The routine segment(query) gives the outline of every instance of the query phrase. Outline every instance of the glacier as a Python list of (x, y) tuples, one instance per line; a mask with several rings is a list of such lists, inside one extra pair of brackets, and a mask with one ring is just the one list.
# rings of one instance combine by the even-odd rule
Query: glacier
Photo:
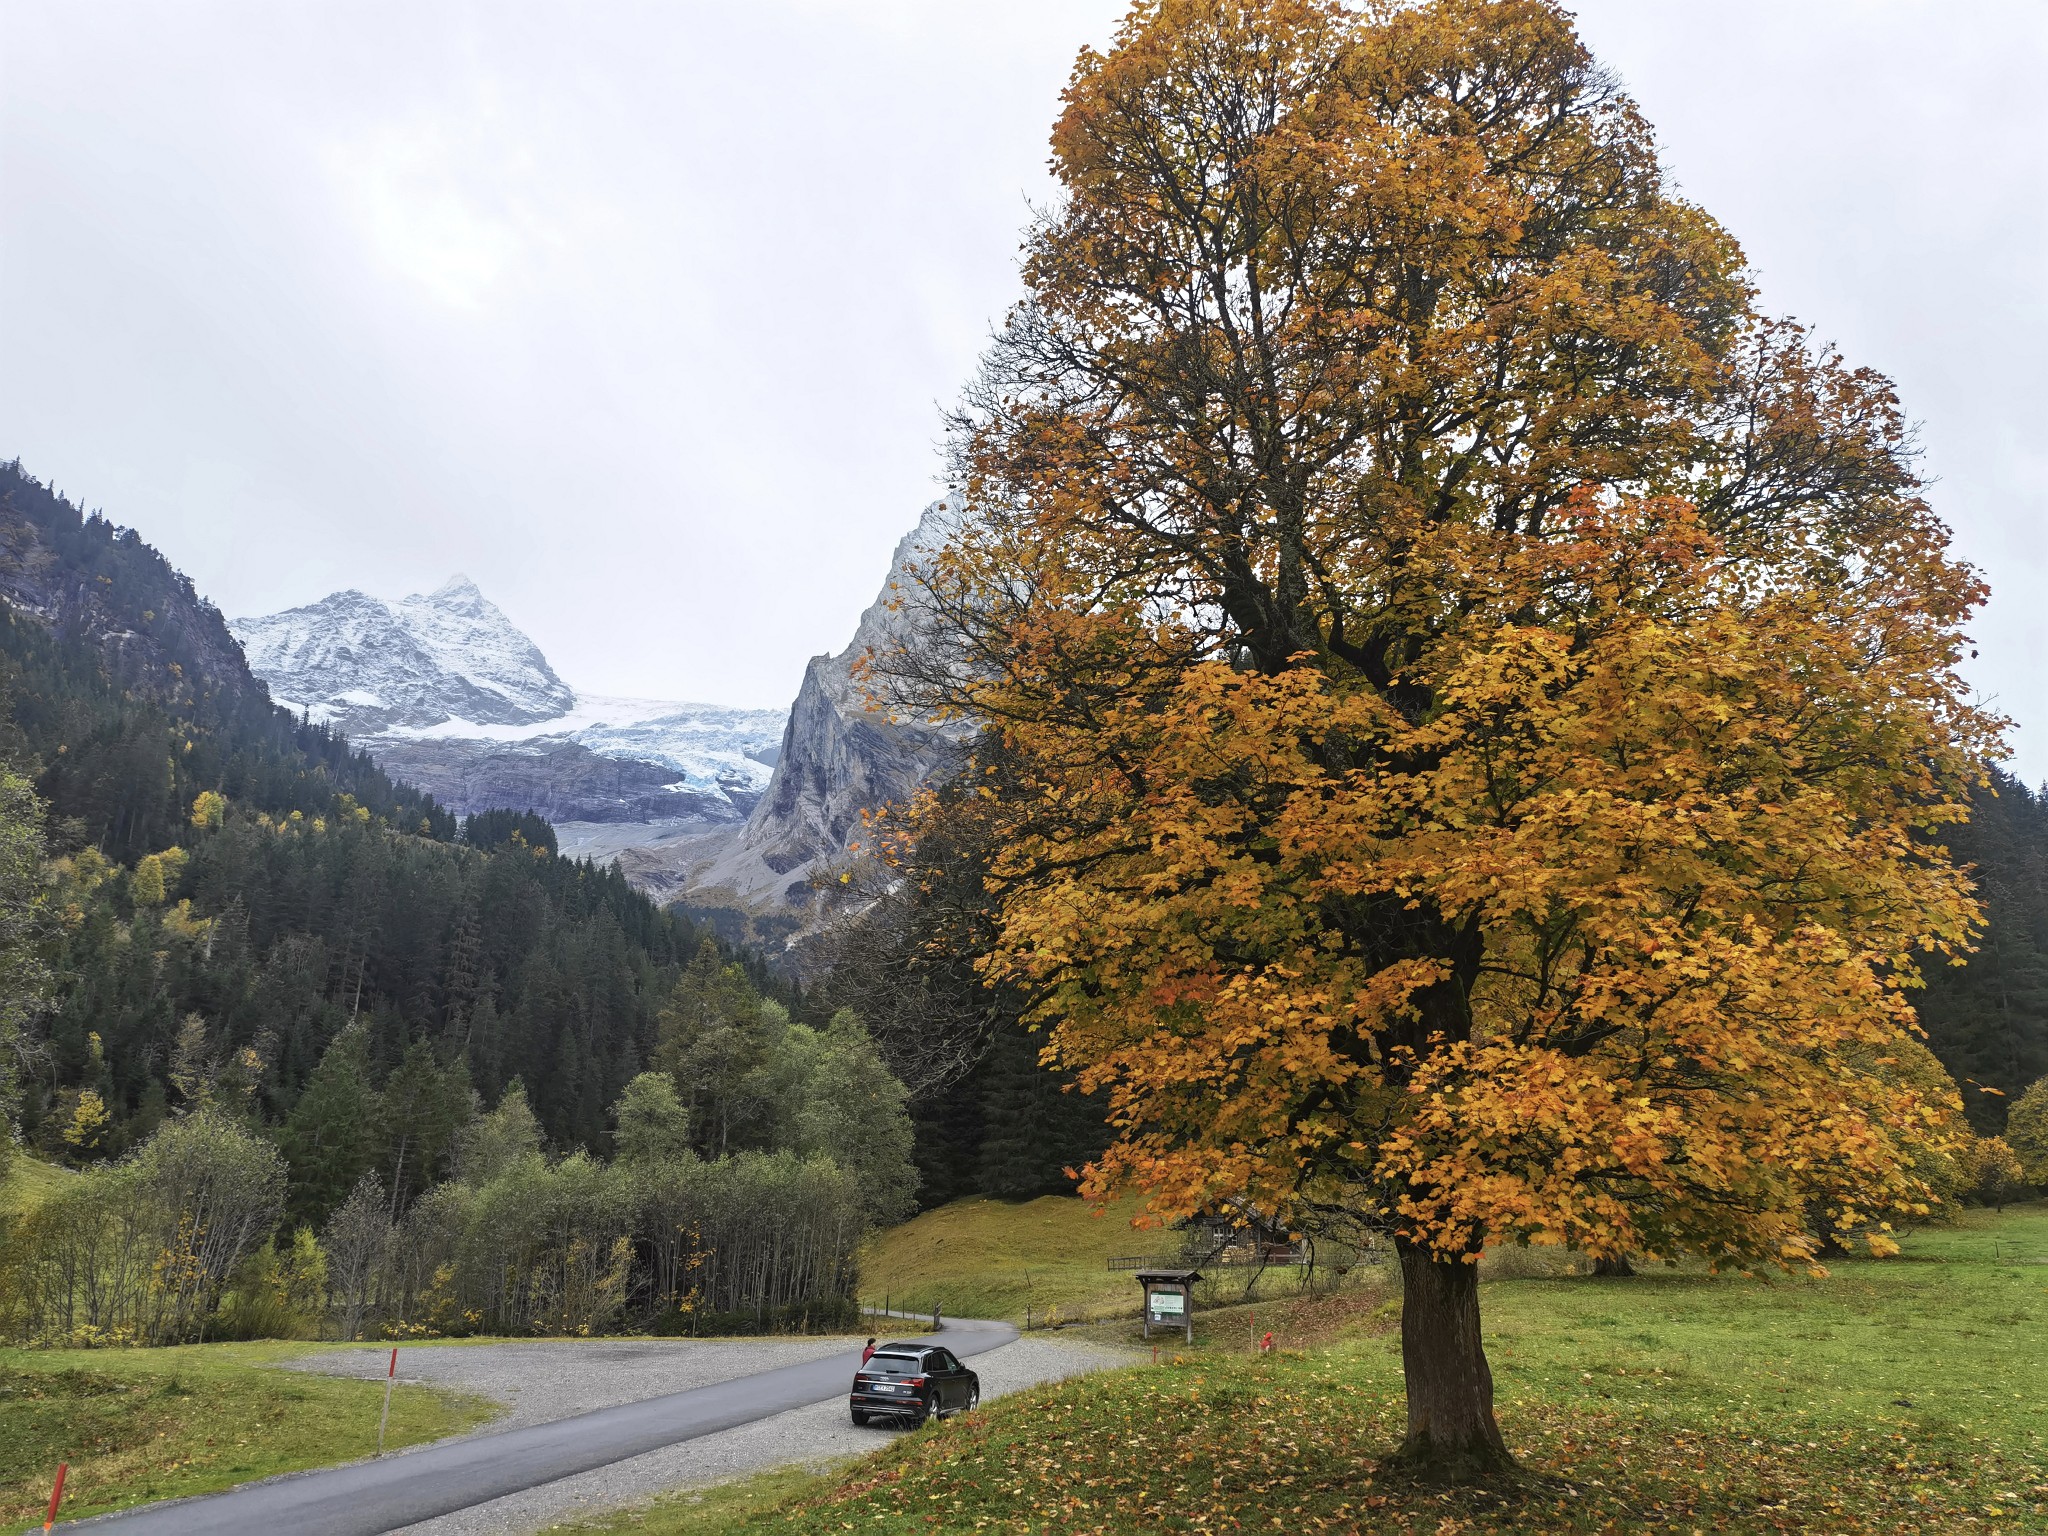
[(558, 676), (537, 646), (465, 576), (457, 575), (432, 592), (389, 601), (352, 589), (279, 613), (229, 621), (250, 663), (278, 702), (344, 733), (394, 772), (462, 814), (502, 806), (535, 810), (559, 823), (605, 825), (647, 823), (703, 825), (738, 824), (766, 792), (782, 741), (788, 711), (579, 693)]

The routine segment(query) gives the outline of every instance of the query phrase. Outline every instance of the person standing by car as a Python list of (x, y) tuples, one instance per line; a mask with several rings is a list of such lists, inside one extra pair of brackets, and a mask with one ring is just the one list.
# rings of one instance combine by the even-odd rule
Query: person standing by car
[(872, 1358), (876, 1351), (876, 1338), (871, 1336), (866, 1342), (861, 1359), (861, 1363), (864, 1367)]

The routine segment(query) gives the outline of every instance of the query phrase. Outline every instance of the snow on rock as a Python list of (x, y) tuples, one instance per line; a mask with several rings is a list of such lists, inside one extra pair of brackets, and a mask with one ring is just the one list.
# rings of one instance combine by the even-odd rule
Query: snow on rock
[(457, 576), (434, 592), (390, 603), (355, 590), (339, 591), (315, 603), (266, 616), (231, 620), (228, 627), (244, 647), (251, 669), (269, 684), (274, 698), (357, 737), (397, 728), (429, 726), (457, 718), (495, 724), (530, 724), (561, 715), (575, 705), (574, 691), (555, 674), (538, 648), (464, 577)]
[(610, 825), (689, 819), (705, 826), (738, 825), (770, 783), (786, 713), (671, 701), (580, 696), (555, 673), (540, 649), (466, 578), (458, 575), (432, 593), (388, 602), (351, 589), (278, 614), (230, 622), (254, 672), (268, 684), (275, 700), (343, 730), (393, 772), (464, 815), (498, 806), (534, 810), (551, 818)]

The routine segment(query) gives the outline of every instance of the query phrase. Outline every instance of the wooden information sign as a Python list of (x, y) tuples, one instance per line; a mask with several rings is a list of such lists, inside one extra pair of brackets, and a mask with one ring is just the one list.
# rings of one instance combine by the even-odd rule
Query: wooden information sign
[(1144, 1292), (1143, 1326), (1145, 1338), (1149, 1339), (1154, 1326), (1182, 1331), (1186, 1342), (1192, 1344), (1192, 1287), (1201, 1277), (1197, 1270), (1140, 1270), (1136, 1277)]

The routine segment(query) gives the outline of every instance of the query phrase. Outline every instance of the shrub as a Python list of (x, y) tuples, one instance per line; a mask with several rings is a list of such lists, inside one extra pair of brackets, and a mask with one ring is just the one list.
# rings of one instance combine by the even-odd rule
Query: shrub
[(1974, 1147), (1974, 1177), (1969, 1196), (1975, 1203), (2002, 1208), (2006, 1203), (2022, 1197), (2025, 1191), (2026, 1178), (2019, 1159), (2004, 1138), (1979, 1138)]
[(204, 1110), (166, 1125), (128, 1160), (82, 1174), (29, 1214), (9, 1244), (1, 1319), (11, 1336), (40, 1339), (127, 1338), (146, 1343), (195, 1342), (204, 1337), (230, 1280), (249, 1256), (273, 1234), (283, 1209), (286, 1170), (276, 1149), (217, 1111)]
[(2044, 1077), (2030, 1086), (2012, 1106), (2004, 1138), (2019, 1159), (2025, 1181), (2038, 1187), (2048, 1187), (2048, 1077)]

